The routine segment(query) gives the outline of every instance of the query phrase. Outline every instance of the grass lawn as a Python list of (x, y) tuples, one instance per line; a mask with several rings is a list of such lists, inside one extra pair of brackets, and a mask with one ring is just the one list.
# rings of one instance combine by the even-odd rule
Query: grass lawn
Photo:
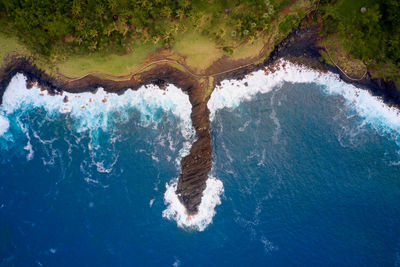
[(362, 77), (365, 73), (367, 69), (366, 65), (362, 61), (355, 58), (345, 49), (341, 41), (334, 35), (330, 35), (329, 37), (323, 39), (321, 43), (328, 51), (329, 55), (324, 52), (322, 54), (323, 59), (329, 64), (333, 64), (330, 58), (331, 57), (335, 64), (337, 64), (349, 77), (357, 79)]
[(106, 73), (112, 75), (126, 75), (136, 70), (144, 61), (147, 55), (160, 47), (150, 43), (137, 45), (133, 51), (127, 54), (121, 55), (106, 53), (101, 53), (101, 52), (84, 55), (74, 55), (69, 57), (64, 61), (56, 63), (57, 70), (67, 76), (79, 77), (92, 72)]
[(219, 48), (218, 48), (214, 41), (210, 38), (201, 34), (201, 33), (189, 30), (186, 33), (176, 37), (176, 41), (172, 49), (176, 52), (184, 56), (187, 65), (192, 68), (200, 70), (208, 67), (215, 61), (221, 57), (225, 53)]
[[(263, 35), (251, 42), (247, 42), (237, 47), (234, 51), (232, 55), (233, 58), (236, 59), (250, 58), (258, 55), (261, 51), (268, 40), (265, 37), (265, 35)], [(273, 41), (272, 44), (273, 46)]]
[(9, 37), (9, 36), (5, 34), (0, 32), (0, 65), (1, 65), (3, 61), (8, 54), (19, 53), (17, 54), (28, 55), (30, 54), (27, 48), (19, 42), (16, 38), (17, 37)]
[[(259, 32), (257, 38), (243, 42), (238, 38), (232, 35), (233, 26), (226, 22), (229, 15), (224, 12), (225, 8), (230, 8), (232, 13), (240, 9), (241, 5), (235, 6), (229, 1), (216, 1), (209, 5), (206, 1), (194, 0), (193, 5), (206, 13), (199, 15), (200, 20), (196, 28), (188, 21), (179, 22), (187, 28), (185, 32), (174, 36), (175, 41), (169, 52), (152, 53), (162, 47), (151, 42), (135, 44), (133, 51), (122, 55), (110, 52), (97, 52), (85, 54), (66, 53), (61, 50), (53, 55), (52, 59), (30, 53), (26, 47), (18, 42), (16, 38), (0, 33), (0, 62), (2, 62), (6, 55), (15, 52), (21, 55), (33, 56), (34, 60), (38, 67), (50, 74), (61, 73), (68, 77), (74, 78), (83, 76), (89, 73), (95, 73), (99, 76), (125, 76), (138, 70), (149, 62), (163, 58), (175, 59), (181, 62), (184, 58), (184, 63), (196, 73), (200, 73), (206, 69), (223, 56), (227, 56), (234, 60), (247, 59), (252, 59), (260, 54), (265, 44), (268, 45), (266, 52), (272, 51), (274, 44), (287, 34), (279, 31), (278, 26), (282, 19), (291, 14), (296, 14), (301, 9), (303, 10), (311, 6), (311, 0), (270, 0), (276, 8), (276, 12), (282, 11), (285, 6), (291, 4), (290, 10), (288, 9), (271, 22), (267, 32)], [(224, 46), (232, 48), (232, 54), (222, 51)], [(219, 35), (219, 39), (214, 38), (215, 34)], [(202, 33), (206, 29), (208, 34)], [(183, 68), (176, 64), (176, 68)]]

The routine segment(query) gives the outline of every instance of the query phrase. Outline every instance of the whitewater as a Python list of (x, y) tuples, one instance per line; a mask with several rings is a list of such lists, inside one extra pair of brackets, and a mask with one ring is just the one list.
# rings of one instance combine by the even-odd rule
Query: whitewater
[[(395, 107), (391, 107), (385, 104), (381, 98), (374, 96), (367, 90), (358, 88), (341, 80), (338, 75), (330, 72), (323, 73), (304, 66), (297, 65), (285, 60), (281, 60), (277, 64), (274, 71), (259, 70), (248, 75), (242, 80), (223, 80), (220, 85), (215, 88), (208, 103), (208, 107), (210, 111), (211, 121), (218, 110), (225, 108), (233, 109), (239, 106), (241, 102), (252, 100), (257, 93), (267, 93), (283, 85), (284, 82), (295, 83), (315, 83), (323, 86), (323, 93), (330, 95), (337, 95), (344, 98), (347, 105), (353, 109), (368, 123), (372, 126), (379, 132), (391, 133), (398, 139), (400, 132), (400, 111)], [(400, 140), (396, 139), (400, 144)]]
[[(146, 85), (135, 91), (129, 89), (121, 95), (106, 92), (101, 87), (94, 93), (82, 93), (74, 94), (65, 92), (61, 94), (51, 95), (34, 85), (30, 90), (26, 86), (26, 78), (21, 74), (17, 74), (11, 81), (3, 97), (3, 103), (0, 108), (0, 134), (2, 150), (14, 149), (12, 144), (17, 137), (11, 127), (18, 127), (23, 136), (27, 138), (24, 148), (27, 161), (31, 160), (36, 154), (31, 144), (30, 125), (22, 123), (19, 119), (20, 114), (25, 114), (34, 110), (44, 111), (48, 117), (53, 118), (66, 113), (74, 122), (72, 126), (76, 133), (88, 132), (93, 139), (89, 146), (99, 149), (100, 145), (96, 139), (99, 130), (104, 132), (111, 131), (119, 123), (128, 122), (128, 109), (133, 108), (140, 113), (140, 124), (144, 127), (157, 129), (160, 119), (159, 113), (171, 113), (179, 119), (178, 129), (185, 140), (175, 161), (176, 169), (179, 173), (181, 158), (189, 153), (191, 144), (195, 141), (195, 134), (190, 117), (191, 107), (188, 96), (179, 89), (173, 85), (168, 85), (164, 91), (154, 85)], [(378, 97), (372, 95), (367, 91), (341, 81), (337, 74), (321, 72), (283, 60), (278, 63), (275, 72), (261, 70), (251, 73), (240, 80), (224, 80), (214, 90), (208, 103), (208, 107), (210, 111), (210, 120), (213, 121), (217, 113), (222, 110), (232, 110), (239, 107), (241, 103), (250, 101), (260, 94), (267, 94), (279, 89), (284, 83), (314, 83), (322, 86), (323, 93), (329, 96), (339, 96), (343, 98), (347, 106), (356, 112), (363, 120), (380, 134), (389, 134), (400, 146), (400, 114), (398, 109), (388, 106)], [(215, 175), (214, 169), (207, 182), (198, 214), (191, 216), (187, 215), (185, 209), (176, 196), (177, 177), (172, 177), (165, 185), (164, 202), (165, 208), (162, 212), (162, 217), (175, 221), (178, 226), (184, 229), (191, 230), (203, 231), (211, 224), (216, 213), (216, 207), (223, 204), (224, 185)], [(111, 172), (118, 160), (118, 156), (114, 156), (111, 163), (105, 167), (103, 161), (98, 159), (94, 160), (98, 172), (107, 173)], [(153, 161), (159, 161), (158, 157), (152, 155)], [(88, 176), (87, 181), (96, 181)], [(174, 149), (174, 145), (170, 145), (170, 150)], [(152, 199), (150, 207), (154, 204)]]
[[(178, 118), (180, 122), (177, 127), (181, 132), (182, 137), (186, 140), (179, 152), (179, 156), (174, 161), (179, 171), (181, 159), (189, 153), (191, 145), (195, 140), (195, 134), (190, 117), (191, 107), (188, 96), (179, 89), (173, 85), (168, 85), (164, 91), (154, 85), (145, 85), (135, 91), (129, 89), (121, 95), (106, 92), (103, 88), (98, 88), (95, 93), (88, 92), (75, 94), (66, 92), (59, 94), (51, 95), (46, 91), (41, 89), (36, 85), (28, 90), (26, 86), (26, 77), (18, 73), (11, 81), (3, 96), (3, 103), (0, 109), (0, 134), (4, 141), (12, 142), (13, 137), (9, 130), (10, 120), (16, 114), (15, 121), (28, 140), (24, 149), (28, 152), (26, 156), (27, 160), (31, 160), (35, 154), (30, 142), (30, 136), (28, 132), (29, 125), (21, 123), (19, 119), (20, 113), (35, 112), (39, 109), (44, 109), (48, 117), (56, 117), (60, 114), (68, 114), (74, 122), (73, 128), (77, 133), (88, 132), (92, 139), (89, 145), (91, 149), (95, 147), (100, 148), (97, 140), (98, 130), (111, 131), (116, 123), (126, 123), (129, 117), (128, 112), (129, 108), (135, 108), (141, 114), (140, 123), (143, 127), (156, 128), (160, 120), (157, 115), (161, 109), (163, 113), (170, 112)], [(188, 217), (185, 209), (175, 194), (177, 183), (177, 178), (173, 178), (166, 186), (165, 198), (166, 208), (162, 213), (163, 217), (176, 221), (178, 226), (187, 229), (203, 231), (212, 221), (215, 211), (215, 206), (220, 204), (220, 196), (223, 191), (223, 186), (220, 180), (210, 177), (197, 215)], [(113, 161), (107, 169), (102, 160), (94, 163), (98, 172), (110, 173), (119, 157), (114, 157)], [(3, 149), (7, 149), (7, 142), (3, 142)], [(153, 155), (154, 160), (158, 162), (158, 158)], [(87, 177), (87, 181), (96, 181)], [(118, 118), (114, 115), (118, 111)], [(171, 150), (175, 149), (172, 145)]]

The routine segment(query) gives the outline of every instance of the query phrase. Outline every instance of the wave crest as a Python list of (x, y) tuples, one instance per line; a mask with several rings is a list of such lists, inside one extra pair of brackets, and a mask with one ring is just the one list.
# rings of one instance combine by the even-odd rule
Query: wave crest
[(188, 216), (186, 209), (179, 200), (175, 192), (177, 187), (177, 179), (175, 179), (171, 182), (166, 184), (166, 191), (164, 195), (164, 201), (167, 206), (167, 208), (163, 211), (162, 216), (167, 219), (176, 221), (177, 225), (183, 229), (203, 231), (211, 223), (214, 216), (216, 214), (215, 207), (221, 204), (220, 196), (224, 192), (223, 183), (214, 177), (210, 176), (207, 180), (206, 184), (206, 188), (204, 191), (199, 208), (199, 212), (193, 216)]
[(386, 105), (380, 97), (374, 96), (367, 90), (358, 88), (341, 80), (338, 74), (330, 73), (332, 72), (325, 73), (303, 66), (297, 65), (285, 60), (281, 60), (276, 64), (274, 73), (268, 70), (261, 70), (251, 73), (241, 80), (223, 80), (220, 85), (216, 87), (212, 94), (208, 103), (208, 107), (210, 111), (210, 119), (213, 120), (217, 110), (225, 108), (237, 108), (242, 101), (251, 100), (257, 93), (267, 93), (286, 82), (295, 83), (315, 83), (323, 87), (322, 92), (328, 95), (336, 95), (344, 98), (347, 106), (354, 110), (363, 120), (377, 130), (378, 133), (386, 133), (392, 135), (398, 145), (400, 145), (400, 113), (399, 109)]
[[(117, 119), (115, 115), (117, 113), (120, 120), (128, 117), (126, 114), (130, 107), (134, 108), (138, 110), (143, 124), (147, 125), (159, 122), (163, 118), (159, 115), (159, 111), (170, 112), (175, 116), (180, 118), (180, 130), (185, 138), (190, 139), (194, 134), (190, 116), (191, 112), (191, 106), (188, 95), (174, 85), (169, 84), (164, 91), (155, 85), (146, 85), (141, 87), (137, 90), (128, 89), (121, 95), (106, 92), (103, 88), (99, 88), (95, 93), (88, 92), (78, 93), (72, 93), (64, 92), (61, 94), (51, 95), (34, 85), (30, 90), (26, 86), (26, 77), (22, 74), (17, 74), (12, 79), (3, 96), (3, 102), (0, 109), (7, 115), (20, 111), (25, 111), (35, 108), (43, 108), (49, 116), (59, 115), (61, 113), (68, 113), (75, 121), (75, 125), (76, 131), (81, 132), (100, 128), (105, 131), (109, 128), (110, 123)], [(5, 122), (0, 119), (0, 134), (5, 127)]]

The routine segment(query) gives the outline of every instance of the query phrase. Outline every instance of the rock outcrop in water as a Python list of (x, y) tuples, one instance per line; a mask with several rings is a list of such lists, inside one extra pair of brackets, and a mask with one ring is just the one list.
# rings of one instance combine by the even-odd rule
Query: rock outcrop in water
[(125, 92), (128, 88), (135, 90), (141, 86), (146, 84), (153, 83), (157, 85), (162, 89), (168, 83), (175, 84), (189, 95), (189, 99), (192, 105), (191, 120), (196, 133), (196, 140), (191, 147), (190, 154), (184, 157), (181, 162), (182, 169), (179, 178), (177, 193), (180, 200), (187, 210), (189, 214), (196, 214), (198, 210), (211, 166), (212, 162), (212, 153), (209, 119), (209, 111), (207, 107), (207, 103), (209, 96), (205, 97), (207, 91), (210, 92), (208, 79), (203, 79), (202, 82), (187, 73), (181, 71), (168, 65), (160, 65), (152, 69), (133, 76), (131, 79), (124, 81), (115, 81), (104, 79), (89, 75), (81, 79), (68, 81), (63, 79), (58, 79), (50, 76), (36, 68), (30, 61), (23, 58), (16, 58), (11, 60), (12, 64), (0, 69), (0, 105), (5, 90), (12, 77), (17, 73), (21, 72), (25, 74), (28, 80), (28, 85), (37, 82), (42, 89), (49, 91), (50, 94), (60, 94), (64, 91), (72, 93), (91, 92), (95, 92), (98, 87), (103, 87), (106, 91), (121, 94)]
[(184, 157), (181, 162), (182, 172), (179, 177), (177, 189), (178, 198), (185, 206), (189, 214), (194, 214), (198, 212), (198, 208), (201, 202), (202, 194), (206, 187), (206, 183), (212, 164), (212, 151), (209, 118), (209, 111), (207, 106), (208, 98), (203, 100), (202, 90), (205, 87), (201, 87), (190, 94), (190, 100), (192, 104), (192, 112), (191, 117), (193, 125), (196, 131), (197, 140), (193, 144), (190, 151), (190, 154)]

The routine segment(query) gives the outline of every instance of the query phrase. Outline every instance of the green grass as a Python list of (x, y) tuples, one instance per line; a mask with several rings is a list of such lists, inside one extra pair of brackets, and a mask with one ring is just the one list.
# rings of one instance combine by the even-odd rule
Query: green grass
[(356, 59), (344, 49), (342, 47), (335, 39), (331, 37), (322, 41), (322, 43), (329, 53), (329, 56), (326, 52), (322, 52), (321, 55), (322, 59), (327, 63), (332, 65), (335, 64), (339, 66), (345, 73), (347, 75), (352, 78), (357, 79), (361, 78), (365, 73), (367, 69), (365, 64), (360, 60)]
[(293, 1), (291, 0), (272, 0), (271, 2), (274, 6), (277, 11), (280, 11), (290, 4)]
[(341, 16), (343, 20), (351, 22), (350, 21), (351, 17), (355, 14), (361, 16), (360, 10), (362, 6), (363, 7), (369, 8), (376, 4), (376, 0), (339, 0), (336, 5), (335, 5), (338, 12)]
[(149, 53), (153, 52), (160, 47), (150, 43), (136, 45), (135, 48), (132, 52), (122, 55), (118, 55), (110, 53), (105, 53), (101, 52), (84, 55), (74, 55), (69, 57), (64, 61), (56, 63), (57, 69), (66, 76), (79, 77), (92, 72), (106, 73), (112, 75), (126, 75), (132, 72), (142, 64)]
[(11, 37), (5, 34), (0, 32), (0, 66), (8, 54), (14, 54), (16, 53), (21, 54), (28, 55), (30, 54), (27, 48), (22, 44), (18, 41), (16, 37)]
[[(310, 0), (271, 0), (275, 7), (276, 14), (290, 3), (293, 3), (287, 15), (278, 17), (272, 22), (267, 32), (258, 32), (256, 38), (248, 38), (248, 40), (242, 40), (238, 37), (232, 36), (233, 25), (229, 25), (229, 17), (235, 12), (239, 12), (243, 5), (234, 6), (231, 1), (212, 1), (212, 5), (208, 1), (193, 0), (194, 9), (200, 10), (201, 26), (194, 28), (192, 24), (197, 22), (191, 21), (190, 18), (173, 22), (181, 27), (183, 26), (187, 29), (184, 33), (174, 34), (174, 41), (168, 54), (151, 54), (161, 47), (161, 42), (156, 45), (151, 42), (144, 43), (137, 41), (137, 44), (129, 46), (134, 47), (133, 51), (122, 55), (115, 52), (95, 52), (83, 54), (78, 54), (72, 49), (68, 49), (62, 46), (55, 50), (51, 58), (34, 54), (35, 63), (42, 69), (51, 74), (59, 72), (69, 77), (80, 77), (90, 73), (102, 73), (106, 75), (123, 76), (135, 72), (155, 58), (169, 58), (183, 60), (195, 72), (199, 73), (206, 69), (223, 56), (227, 56), (234, 60), (251, 59), (259, 55), (265, 44), (271, 46), (266, 51), (271, 51), (275, 42), (284, 37), (278, 30), (278, 24), (290, 14), (297, 14), (299, 9), (304, 9), (310, 6)], [(25, 46), (21, 45), (16, 38), (12, 38), (0, 33), (0, 59), (2, 60), (7, 54), (15, 52), (24, 55), (32, 55)], [(223, 51), (223, 47), (227, 47), (233, 51), (232, 55)], [(228, 7), (232, 12), (227, 16), (224, 11)], [(215, 33), (219, 35), (218, 40)], [(204, 33), (205, 29), (209, 33)]]
[[(335, 30), (339, 33), (336, 37), (340, 38), (343, 44), (347, 50), (355, 49), (359, 49), (354, 39), (351, 35), (359, 30), (357, 26), (362, 17), (367, 15), (370, 9), (377, 4), (377, 0), (339, 0), (333, 4), (330, 4), (325, 7), (325, 12), (332, 15), (342, 25), (341, 28)], [(363, 14), (359, 11), (363, 7), (367, 7), (367, 13)], [(376, 33), (379, 34), (379, 32)]]
[(191, 68), (202, 69), (206, 68), (223, 55), (223, 51), (217, 47), (214, 41), (210, 38), (198, 32), (189, 30), (184, 34), (177, 37), (175, 43), (172, 48), (175, 52), (180, 54), (184, 56), (186, 64)]

